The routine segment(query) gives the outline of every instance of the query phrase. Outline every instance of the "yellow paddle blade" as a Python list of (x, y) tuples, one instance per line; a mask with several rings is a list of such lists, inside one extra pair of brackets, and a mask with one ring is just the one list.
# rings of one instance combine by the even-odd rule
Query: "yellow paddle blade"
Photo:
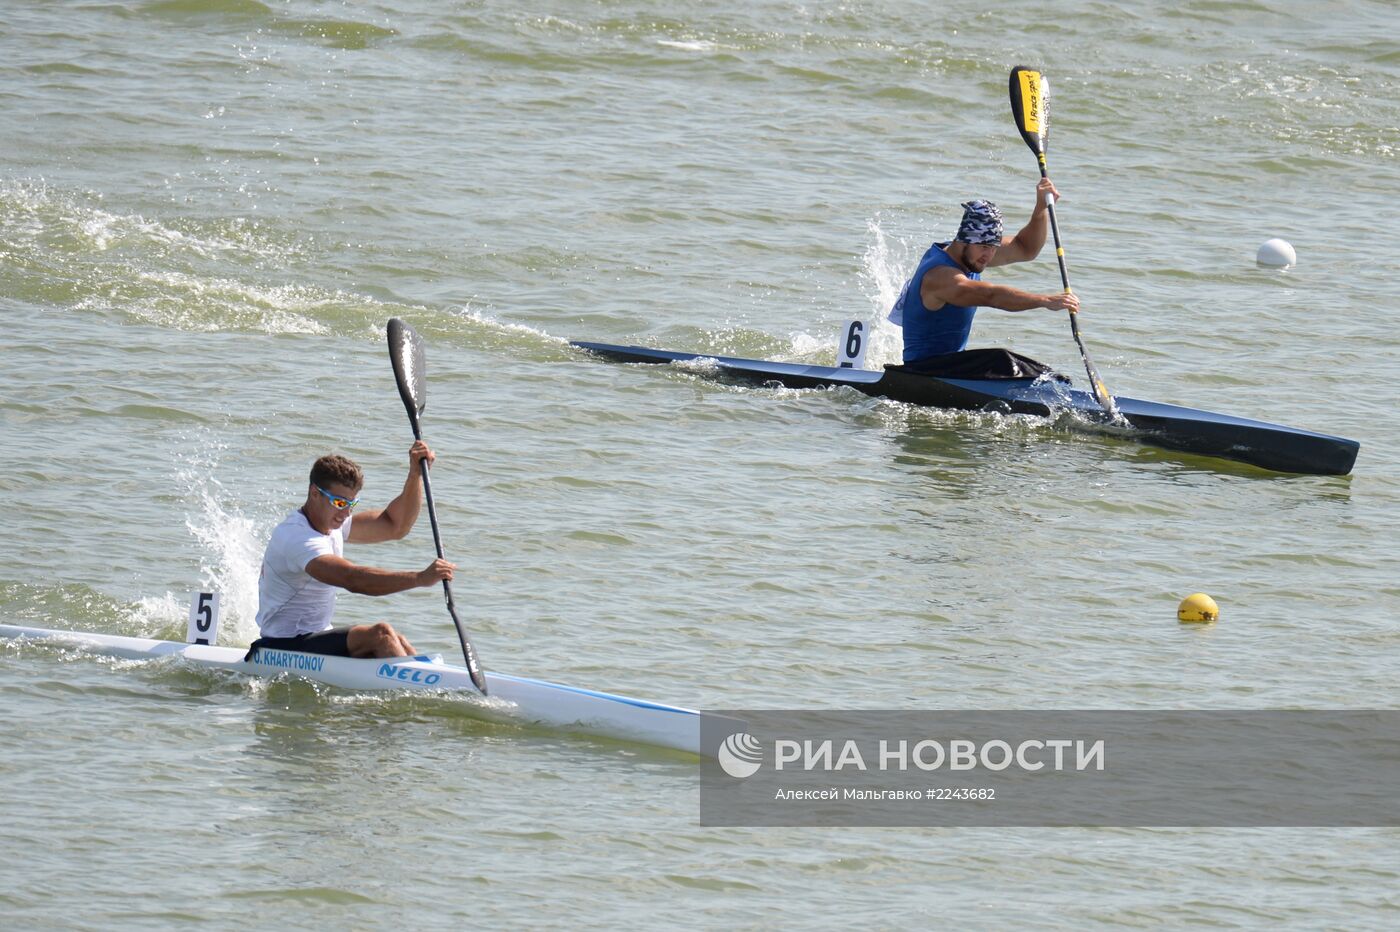
[(1049, 116), (1048, 112), (1049, 94), (1048, 79), (1040, 72), (1018, 66), (1010, 74), (1010, 100), (1017, 128), (1032, 151), (1039, 156), (1044, 156), (1047, 142)]

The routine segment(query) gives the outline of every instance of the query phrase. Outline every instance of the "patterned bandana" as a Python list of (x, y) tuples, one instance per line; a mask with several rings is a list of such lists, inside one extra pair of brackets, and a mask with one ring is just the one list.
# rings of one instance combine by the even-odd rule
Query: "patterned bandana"
[(1003, 237), (1002, 215), (997, 206), (989, 201), (980, 199), (963, 203), (964, 213), (955, 241), (975, 245), (1001, 245)]

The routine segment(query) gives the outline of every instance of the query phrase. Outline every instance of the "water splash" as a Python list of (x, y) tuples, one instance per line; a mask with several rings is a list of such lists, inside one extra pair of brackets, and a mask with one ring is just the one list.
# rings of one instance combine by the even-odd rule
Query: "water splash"
[(161, 596), (143, 597), (132, 604), (122, 607), (118, 614), (121, 620), (115, 629), (121, 633), (131, 633), (141, 636), (180, 641), (185, 640), (188, 606), (183, 604), (180, 597), (172, 593), (167, 593)]
[(799, 359), (811, 359), (821, 354), (830, 355), (831, 347), (835, 345), (838, 335), (834, 333), (818, 337), (805, 333), (793, 333), (790, 337), (792, 353)]
[(720, 365), (715, 357), (707, 356), (700, 356), (694, 359), (678, 360), (671, 364), (679, 369), (704, 375), (716, 375), (722, 371)]
[[(870, 308), (863, 318), (867, 326), (867, 347), (864, 368), (879, 370), (883, 365), (901, 363), (903, 349), (902, 328), (888, 321), (889, 311), (900, 292), (918, 254), (918, 247), (914, 241), (888, 237), (877, 216), (866, 223), (870, 241), (863, 255), (860, 275)], [(828, 365), (834, 361), (834, 350), (843, 336), (839, 329), (822, 332), (816, 335), (800, 331), (789, 333), (787, 346), (778, 350), (783, 360)], [(741, 341), (726, 341), (725, 355), (748, 356), (741, 348), (729, 349), (727, 345)]]
[(866, 222), (870, 240), (862, 258), (861, 277), (870, 305), (866, 368), (879, 368), (886, 364), (896, 364), (902, 361), (903, 344), (902, 329), (888, 321), (888, 314), (914, 265), (918, 250), (913, 242), (899, 238), (892, 239), (885, 233), (878, 215)]
[(202, 430), (184, 445), (176, 478), (191, 508), (185, 525), (201, 547), (201, 590), (220, 592), (222, 602), (221, 643), (230, 644), (248, 643), (257, 636), (258, 579), (261, 567), (263, 544), (269, 530), (237, 508), (217, 477), (221, 458), (229, 447)]

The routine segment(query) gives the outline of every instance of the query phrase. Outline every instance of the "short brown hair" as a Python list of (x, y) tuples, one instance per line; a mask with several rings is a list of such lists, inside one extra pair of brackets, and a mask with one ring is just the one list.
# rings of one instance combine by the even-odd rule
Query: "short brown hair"
[(332, 484), (340, 484), (357, 492), (363, 487), (363, 474), (361, 468), (347, 457), (337, 454), (330, 454), (321, 457), (314, 463), (310, 473), (310, 483), (322, 487)]

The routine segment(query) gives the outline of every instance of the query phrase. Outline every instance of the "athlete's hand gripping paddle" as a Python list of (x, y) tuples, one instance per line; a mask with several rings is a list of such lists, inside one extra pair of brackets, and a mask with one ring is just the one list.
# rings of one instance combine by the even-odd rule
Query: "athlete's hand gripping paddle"
[[(426, 405), (426, 366), (423, 340), (414, 329), (396, 317), (388, 321), (387, 329), (389, 352), (398, 389), (408, 414), (415, 439), (422, 439), (420, 419)], [(457, 632), (471, 680), (484, 696), (488, 693), (487, 685), (474, 648), (471, 644), (456, 612), (449, 579), (442, 581), (448, 610)], [(420, 464), (425, 495), (438, 559), (443, 559), (444, 555), (429, 477), (429, 467), (425, 458)]]

